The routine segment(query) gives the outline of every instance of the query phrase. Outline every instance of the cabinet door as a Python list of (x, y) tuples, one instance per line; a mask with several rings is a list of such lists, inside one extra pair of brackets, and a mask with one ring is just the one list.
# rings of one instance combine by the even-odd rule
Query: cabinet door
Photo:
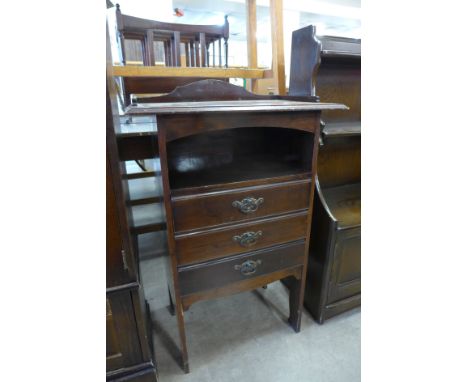
[(133, 309), (132, 299), (129, 291), (111, 293), (107, 296), (106, 307), (106, 369), (109, 371), (138, 364), (143, 361)]
[(360, 293), (361, 287), (361, 237), (360, 228), (356, 228), (337, 232), (335, 242), (333, 253), (333, 261), (329, 287), (328, 299), (328, 303), (332, 303), (337, 301), (354, 295)]
[(130, 265), (131, 258), (127, 246), (124, 242), (124, 238), (122, 234), (123, 229), (121, 219), (119, 214), (117, 198), (115, 187), (112, 177), (110, 162), (108, 156), (107, 161), (106, 192), (106, 271), (107, 287), (112, 287), (127, 283), (132, 281)]

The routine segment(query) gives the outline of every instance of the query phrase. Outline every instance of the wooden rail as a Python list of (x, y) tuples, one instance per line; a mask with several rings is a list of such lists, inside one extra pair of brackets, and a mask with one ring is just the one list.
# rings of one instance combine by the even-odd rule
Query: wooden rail
[(262, 79), (267, 71), (263, 69), (231, 68), (201, 67), (166, 67), (144, 66), (113, 66), (113, 72), (114, 76), (131, 77), (189, 77), (212, 78), (245, 78)]

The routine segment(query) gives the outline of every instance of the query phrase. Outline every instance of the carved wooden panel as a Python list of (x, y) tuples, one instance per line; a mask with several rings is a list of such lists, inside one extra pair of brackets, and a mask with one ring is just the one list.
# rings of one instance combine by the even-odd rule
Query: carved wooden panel
[(361, 289), (361, 237), (360, 228), (337, 232), (332, 272), (330, 283), (328, 303), (349, 297), (359, 293)]
[(133, 304), (129, 290), (115, 293), (109, 294), (106, 303), (106, 328), (107, 332), (106, 345), (106, 367), (107, 371), (114, 370), (124, 367), (128, 367), (143, 362), (142, 357), (133, 310)]

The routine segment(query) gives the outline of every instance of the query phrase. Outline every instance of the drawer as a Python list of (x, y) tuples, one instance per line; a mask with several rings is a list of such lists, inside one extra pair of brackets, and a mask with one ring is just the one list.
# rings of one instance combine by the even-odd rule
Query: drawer
[(227, 259), (214, 261), (208, 264), (201, 264), (179, 268), (179, 283), (182, 296), (223, 286), (232, 283), (290, 268), (297, 266), (302, 265), (304, 260), (305, 242), (302, 240), (295, 242), (256, 251), (241, 255), (234, 256)]
[(234, 225), (227, 227), (208, 230), (194, 234), (186, 234), (176, 235), (176, 247), (175, 251), (179, 265), (184, 265), (196, 263), (252, 251), (258, 249), (302, 239), (306, 236), (307, 220), (307, 211), (283, 216), (259, 220), (254, 222)]
[(215, 226), (228, 223), (238, 222), (300, 210), (307, 209), (309, 204), (311, 179), (262, 186), (251, 187), (234, 190), (228, 190), (209, 193), (172, 198), (174, 228), (176, 232), (186, 231), (204, 227)]

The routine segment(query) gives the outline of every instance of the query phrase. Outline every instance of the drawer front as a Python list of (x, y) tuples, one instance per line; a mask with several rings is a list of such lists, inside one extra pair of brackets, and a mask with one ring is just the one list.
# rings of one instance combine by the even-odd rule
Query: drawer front
[(296, 242), (256, 251), (222, 260), (215, 261), (210, 264), (202, 264), (186, 267), (179, 270), (179, 283), (182, 295), (186, 295), (211, 289), (224, 286), (228, 284), (271, 273), (303, 264), (304, 258), (305, 242), (302, 240)]
[(179, 265), (186, 265), (220, 258), (236, 254), (244, 253), (278, 244), (281, 244), (297, 240), (302, 239), (306, 236), (307, 218), (307, 212), (300, 213), (257, 221), (253, 223), (242, 224), (221, 229), (208, 230), (202, 233), (176, 236), (176, 253)]
[(211, 193), (203, 196), (197, 195), (174, 198), (172, 200), (175, 232), (178, 232), (230, 223), (239, 222), (308, 208), (309, 204), (311, 179), (260, 187), (255, 187)]

